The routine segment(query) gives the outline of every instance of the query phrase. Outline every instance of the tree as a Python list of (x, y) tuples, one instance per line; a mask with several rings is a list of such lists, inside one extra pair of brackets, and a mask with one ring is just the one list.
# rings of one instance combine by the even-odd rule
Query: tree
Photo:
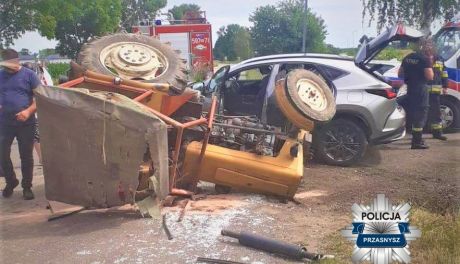
[(26, 48), (22, 48), (18, 53), (22, 55), (31, 55), (31, 54), (30, 50)]
[[(182, 4), (178, 6), (175, 6), (167, 11), (173, 15), (174, 19), (175, 20), (182, 20), (184, 15), (187, 11), (200, 11), (201, 9), (201, 7), (199, 5), (195, 4)], [(172, 24), (175, 24), (177, 22), (172, 22)]]
[(146, 19), (151, 20), (155, 18), (157, 13), (160, 9), (165, 7), (167, 3), (167, 0), (122, 0), (122, 15), (121, 19), (122, 23), (122, 27), (129, 31), (130, 31), (132, 26), (136, 25), (141, 20)]
[[(275, 6), (269, 5), (258, 7), (255, 12), (251, 15), (249, 20), (254, 24), (251, 30), (252, 39), (254, 48), (258, 55), (264, 55), (282, 53), (287, 53), (300, 52), (302, 48), (302, 39), (304, 18), (303, 9), (303, 1), (299, 0), (287, 0), (279, 3)], [(323, 19), (309, 10), (307, 12), (307, 28), (306, 49), (310, 52), (325, 52), (327, 49), (325, 43), (325, 37), (327, 33), (325, 24)]]
[(74, 1), (58, 0), (42, 0), (41, 4), (37, 7), (38, 13), (37, 17), (38, 25), (38, 29), (41, 34), (49, 38), (56, 38), (59, 42), (56, 51), (71, 58), (76, 58), (81, 46), (93, 37), (98, 36), (115, 31), (119, 26), (121, 14), (121, 0), (100, 0), (96, 1), (90, 0), (78, 0)]
[(231, 24), (226, 27), (221, 27), (218, 31), (218, 38), (215, 44), (214, 53), (214, 57), (219, 60), (223, 60), (227, 57), (227, 60), (233, 61), (238, 59), (246, 59), (252, 56), (251, 37), (248, 29), (237, 24)]
[(34, 6), (37, 1), (35, 0), (2, 0), (0, 3), (0, 49), (6, 47), (7, 47), (13, 43), (13, 40), (18, 38), (24, 33), (29, 30), (33, 30), (33, 11), (32, 7)]
[(451, 19), (460, 9), (460, 5), (458, 0), (387, 0), (362, 0), (363, 6), (363, 20), (368, 14), (369, 18), (369, 26), (373, 21), (377, 21), (377, 28), (379, 31), (387, 25), (393, 25), (398, 22), (403, 22), (409, 25), (417, 26), (428, 32), (432, 22), (438, 19)]

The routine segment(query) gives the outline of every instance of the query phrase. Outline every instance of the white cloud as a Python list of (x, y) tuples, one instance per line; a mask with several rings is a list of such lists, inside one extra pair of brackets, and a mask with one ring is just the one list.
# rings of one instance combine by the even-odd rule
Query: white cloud
[(26, 32), (23, 36), (15, 41), (14, 40), (14, 45), (11, 47), (18, 51), (22, 49), (23, 48), (29, 49), (32, 53), (37, 52), (42, 49), (51, 48), (55, 48), (56, 44), (57, 46), (57, 41), (53, 40), (48, 40), (47, 38), (43, 37), (37, 32)]

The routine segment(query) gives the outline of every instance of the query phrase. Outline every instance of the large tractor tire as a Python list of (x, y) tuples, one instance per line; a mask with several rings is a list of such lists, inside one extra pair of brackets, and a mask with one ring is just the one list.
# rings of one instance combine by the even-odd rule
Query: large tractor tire
[(301, 69), (290, 71), (286, 78), (278, 81), (275, 90), (275, 94), (278, 106), (286, 117), (297, 127), (308, 130), (312, 130), (315, 122), (322, 123), (326, 122), (332, 119), (335, 114), (336, 108), (335, 99), (331, 90), (322, 78), (312, 71)]
[(120, 33), (97, 38), (95, 38), (83, 46), (78, 56), (77, 61), (83, 68), (100, 73), (118, 76), (124, 79), (139, 80), (144, 82), (159, 83), (169, 83), (174, 91), (180, 93), (185, 89), (187, 83), (186, 78), (186, 70), (184, 61), (179, 57), (178, 52), (174, 51), (171, 46), (163, 43), (159, 40), (155, 38), (136, 34)]

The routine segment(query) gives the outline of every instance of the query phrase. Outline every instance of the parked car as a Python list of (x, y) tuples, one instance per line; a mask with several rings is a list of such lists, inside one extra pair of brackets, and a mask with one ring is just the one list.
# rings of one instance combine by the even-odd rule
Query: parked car
[[(336, 97), (336, 114), (333, 120), (327, 123), (317, 125), (313, 133), (313, 148), (315, 156), (328, 164), (345, 166), (350, 165), (358, 161), (363, 157), (368, 144), (383, 144), (397, 140), (405, 136), (405, 111), (396, 102), (396, 94), (380, 75), (373, 72), (368, 64), (386, 45), (395, 40), (413, 40), (421, 37), (422, 33), (418, 31), (399, 25), (388, 29), (380, 35), (368, 43), (363, 44), (354, 61), (350, 58), (337, 55), (321, 54), (283, 54), (253, 58), (232, 66), (226, 71), (219, 70), (203, 88), (205, 94), (210, 94), (214, 92), (212, 88), (215, 80), (223, 78), (225, 83), (223, 90), (223, 108), (227, 114), (240, 115), (253, 115), (267, 122), (284, 122), (285, 118), (269, 111), (274, 107), (266, 107), (275, 104), (273, 93), (276, 80), (294, 69), (301, 68), (313, 71), (323, 78)], [(200, 85), (194, 85), (199, 89)]]

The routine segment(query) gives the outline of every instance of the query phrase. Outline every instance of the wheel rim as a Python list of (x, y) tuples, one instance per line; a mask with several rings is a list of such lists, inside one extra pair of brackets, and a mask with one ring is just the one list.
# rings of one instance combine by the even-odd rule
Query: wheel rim
[(358, 139), (359, 135), (355, 130), (347, 126), (341, 126), (340, 129), (338, 127), (334, 127), (326, 131), (324, 141), (324, 153), (331, 159), (335, 161), (341, 162), (348, 161), (352, 159), (357, 155), (358, 155), (362, 146)]
[(299, 79), (296, 84), (298, 94), (302, 102), (308, 106), (315, 111), (324, 111), (327, 107), (327, 99), (325, 94), (321, 88), (314, 82), (308, 79)]
[(452, 109), (447, 106), (443, 105), (440, 106), (441, 112), (441, 119), (443, 128), (448, 128), (452, 125), (454, 118), (454, 114), (452, 110)]
[(99, 59), (106, 69), (119, 76), (126, 79), (133, 79), (152, 80), (161, 76), (167, 71), (169, 65), (165, 55), (158, 50), (150, 46), (141, 43), (133, 42), (118, 42), (106, 47), (101, 51)]

